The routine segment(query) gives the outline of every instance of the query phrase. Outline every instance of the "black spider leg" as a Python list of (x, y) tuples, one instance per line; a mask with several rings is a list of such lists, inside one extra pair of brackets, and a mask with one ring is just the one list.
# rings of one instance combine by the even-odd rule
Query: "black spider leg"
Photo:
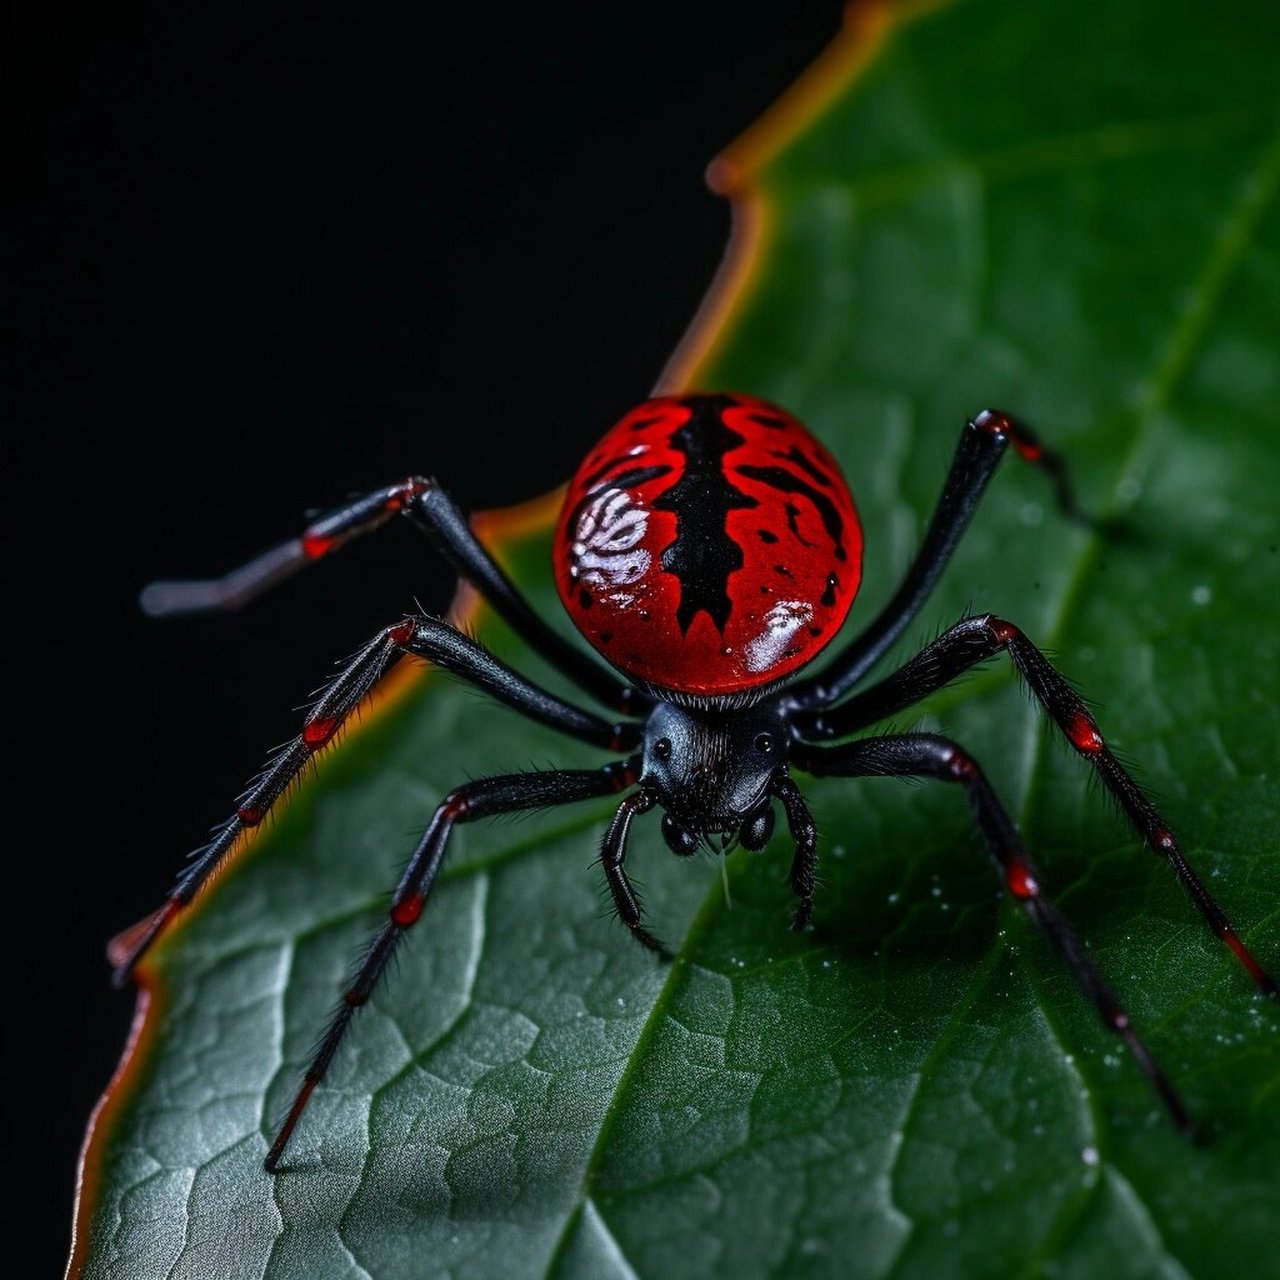
[(1023, 459), (1047, 472), (1053, 479), (1057, 504), (1066, 515), (1085, 523), (1096, 523), (1076, 505), (1063, 457), (1045, 447), (1024, 423), (998, 410), (985, 410), (966, 423), (922, 546), (895, 595), (868, 627), (819, 674), (794, 684), (790, 697), (799, 708), (814, 709), (838, 701), (868, 673), (909, 625), (936, 584), (973, 515), (991, 477), (1010, 442)]
[(814, 820), (801, 792), (788, 774), (777, 774), (771, 783), (770, 790), (779, 800), (783, 807), (794, 848), (794, 853), (789, 876), (793, 892), (799, 900), (792, 926), (797, 932), (805, 929), (812, 916), (817, 864), (817, 830)]
[(440, 804), (416, 848), (393, 895), (388, 918), (353, 975), (340, 1003), (315, 1051), (295, 1099), (264, 1160), (265, 1169), (274, 1172), (314, 1090), (324, 1076), (347, 1031), (356, 1010), (368, 1000), (402, 937), (418, 921), (439, 873), (451, 833), (457, 824), (508, 812), (546, 808), (599, 797), (623, 790), (634, 782), (638, 772), (639, 759), (611, 763), (596, 770), (557, 770), (501, 776), (474, 781), (452, 791)]
[(975, 665), (1003, 651), (1073, 748), (1095, 768), (1103, 783), (1148, 846), (1167, 861), (1217, 937), (1227, 944), (1265, 994), (1277, 999), (1277, 985), (1248, 950), (1222, 910), (1187, 861), (1173, 833), (1139, 785), (1111, 752), (1084, 701), (1037, 647), (1013, 624), (988, 614), (962, 620), (891, 675), (835, 708), (801, 719), (796, 728), (807, 739), (841, 737), (878, 722), (924, 699)]
[(220, 578), (185, 581), (158, 581), (141, 591), (140, 605), (151, 617), (238, 609), (305, 567), (360, 536), (386, 524), (395, 514), (403, 514), (424, 532), (446, 561), (463, 577), (470, 581), (518, 635), (556, 668), (602, 704), (629, 714), (651, 706), (651, 698), (623, 683), (556, 632), (533, 609), (474, 534), (466, 518), (446, 491), (429, 478), (414, 477), (356, 498), (314, 520), (300, 536), (271, 549)]
[(633, 818), (653, 808), (657, 799), (646, 790), (640, 789), (623, 799), (602, 840), (600, 860), (618, 916), (629, 929), (633, 937), (647, 948), (669, 959), (670, 954), (662, 943), (643, 926), (640, 901), (624, 870), (624, 863), (629, 832)]
[(145, 926), (135, 932), (112, 958), (116, 965), (114, 980), (120, 986), (166, 926), (191, 902), (246, 829), (257, 826), (311, 758), (332, 740), (353, 710), (391, 666), (407, 653), (425, 658), (463, 678), (529, 718), (589, 743), (615, 751), (631, 750), (638, 742), (642, 728), (630, 720), (612, 724), (557, 698), (523, 677), (444, 621), (420, 615), (411, 615), (377, 633), (331, 682), (305, 718), (300, 734), (283, 748), (241, 798), (236, 813), (218, 829), (212, 841), (190, 863), (166, 901)]
[(964, 785), (974, 818), (1009, 890), (1054, 947), (1107, 1026), (1120, 1036), (1166, 1107), (1178, 1130), (1191, 1135), (1194, 1128), (1180, 1097), (1140, 1037), (1064, 915), (1040, 887), (1038, 873), (1023, 848), (1018, 831), (976, 762), (957, 744), (943, 737), (923, 733), (870, 738), (830, 747), (811, 747), (795, 752), (799, 765), (818, 776), (923, 776)]

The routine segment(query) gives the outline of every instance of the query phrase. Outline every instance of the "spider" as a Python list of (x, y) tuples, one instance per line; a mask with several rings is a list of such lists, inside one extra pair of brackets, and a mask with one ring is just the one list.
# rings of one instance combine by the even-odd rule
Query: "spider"
[(1111, 751), (1083, 700), (1016, 625), (987, 613), (962, 618), (898, 670), (863, 688), (865, 679), (918, 612), (942, 573), (1008, 445), (1054, 480), (1059, 507), (1078, 517), (1062, 460), (1012, 415), (987, 409), (967, 422), (920, 550), (889, 604), (816, 675), (795, 678), (839, 633), (859, 585), (862, 541), (856, 507), (833, 457), (793, 416), (769, 402), (744, 394), (698, 393), (652, 398), (626, 414), (589, 453), (568, 487), (552, 550), (558, 593), (572, 621), (614, 672), (572, 645), (535, 613), (477, 539), (450, 496), (432, 480), (415, 477), (356, 499), (316, 520), (303, 533), (218, 580), (154, 583), (143, 592), (143, 609), (154, 615), (236, 608), (291, 573), (399, 514), (407, 516), (533, 648), (618, 719), (602, 718), (535, 685), (446, 622), (415, 612), (379, 631), (326, 687), (300, 729), (241, 798), (237, 810), (188, 867), (163, 905), (116, 955), (119, 984), (203, 886), (245, 829), (255, 827), (385, 673), (406, 654), (428, 659), (534, 720), (620, 757), (601, 767), (486, 777), (458, 787), (441, 801), (394, 891), (387, 916), (327, 1028), (263, 1163), (274, 1172), (314, 1090), (402, 938), (420, 920), (456, 825), (488, 816), (621, 795), (601, 844), (600, 862), (618, 916), (640, 943), (660, 953), (624, 869), (629, 831), (635, 818), (660, 807), (662, 835), (673, 853), (687, 857), (703, 845), (762, 851), (773, 834), (776, 803), (788, 827), (797, 930), (811, 921), (818, 834), (792, 767), (820, 776), (917, 776), (961, 786), (1007, 890), (1045, 935), (1107, 1025), (1124, 1041), (1180, 1131), (1192, 1132), (1188, 1111), (1062, 913), (1046, 893), (1013, 821), (972, 754), (945, 736), (922, 732), (853, 737), (918, 702), (983, 661), (1003, 652), (1076, 752), (1091, 765), (1144, 842), (1170, 865), (1210, 927), (1272, 999), (1278, 991), (1186, 860), (1170, 827)]

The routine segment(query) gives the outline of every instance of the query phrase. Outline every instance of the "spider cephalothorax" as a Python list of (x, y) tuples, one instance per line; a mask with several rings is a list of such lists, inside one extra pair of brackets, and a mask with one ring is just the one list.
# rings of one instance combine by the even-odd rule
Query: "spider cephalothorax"
[(1208, 923), (1270, 997), (1278, 992), (1184, 858), (1173, 832), (1112, 752), (1082, 699), (1016, 625), (988, 614), (963, 618), (904, 666), (871, 685), (864, 680), (917, 613), (940, 575), (1007, 445), (1055, 478), (1060, 506), (1075, 513), (1061, 461), (1012, 416), (989, 409), (968, 421), (919, 553), (894, 597), (815, 677), (797, 674), (835, 639), (858, 589), (863, 544), (856, 509), (834, 458), (793, 416), (756, 397), (719, 393), (659, 397), (636, 407), (603, 437), (569, 484), (553, 550), (557, 586), (570, 618), (614, 670), (596, 664), (534, 614), (436, 483), (417, 476), (351, 502), (222, 580), (152, 585), (143, 604), (153, 614), (230, 607), (243, 603), (292, 571), (401, 513), (418, 525), (528, 643), (610, 713), (608, 719), (567, 702), (527, 680), (444, 621), (415, 613), (382, 629), (331, 682), (292, 741), (274, 758), (148, 924), (130, 934), (116, 959), (121, 980), (202, 887), (244, 830), (255, 826), (392, 664), (410, 653), (444, 666), (530, 718), (615, 755), (601, 768), (509, 774), (469, 782), (444, 797), (410, 858), (380, 931), (350, 982), (264, 1162), (274, 1170), (309, 1099), (403, 936), (421, 917), (456, 824), (496, 814), (619, 795), (599, 858), (619, 917), (645, 946), (662, 948), (645, 926), (624, 867), (631, 822), (656, 806), (668, 848), (683, 857), (704, 844), (762, 850), (773, 835), (775, 803), (786, 817), (797, 928), (811, 919), (818, 835), (791, 768), (822, 776), (923, 776), (960, 785), (1005, 886), (1057, 950), (1108, 1026), (1125, 1041), (1180, 1129), (1191, 1127), (1186, 1110), (1061, 912), (1046, 894), (1015, 826), (974, 758), (952, 740), (929, 733), (865, 734), (986, 659), (1004, 652), (1070, 744), (1093, 768), (1150, 850), (1167, 861)]
[[(646, 721), (640, 789), (648, 791), (667, 814), (664, 832), (677, 829), (697, 835), (730, 833), (742, 836), (748, 847), (761, 847), (750, 832), (758, 829), (758, 815), (769, 808), (772, 781), (786, 771), (789, 729), (778, 697), (737, 710), (701, 710), (660, 702)], [(686, 840), (678, 848), (668, 839), (675, 852), (689, 852)]]

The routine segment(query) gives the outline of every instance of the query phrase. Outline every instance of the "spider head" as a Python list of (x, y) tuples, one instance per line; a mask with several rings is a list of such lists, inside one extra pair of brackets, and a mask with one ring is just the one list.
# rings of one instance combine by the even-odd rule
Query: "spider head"
[(747, 848), (762, 848), (770, 829), (769, 783), (786, 764), (789, 737), (778, 699), (772, 699), (736, 710), (701, 708), (661, 703), (652, 711), (645, 729), (641, 785), (651, 793), (666, 812), (662, 831), (671, 850), (681, 855), (694, 852), (701, 840), (714, 834), (740, 837)]

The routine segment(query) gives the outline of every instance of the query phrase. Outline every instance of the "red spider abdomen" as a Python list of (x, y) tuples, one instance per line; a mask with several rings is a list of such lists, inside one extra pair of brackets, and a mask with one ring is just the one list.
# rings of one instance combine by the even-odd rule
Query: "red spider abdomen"
[(840, 629), (859, 586), (862, 548), (860, 525), (851, 495), (833, 457), (795, 418), (770, 403), (745, 395), (697, 394), (651, 399), (630, 412), (603, 437), (570, 483), (555, 538), (555, 574), (560, 597), (576, 626), (605, 658), (630, 677), (662, 690), (710, 698), (768, 686), (812, 660)]

